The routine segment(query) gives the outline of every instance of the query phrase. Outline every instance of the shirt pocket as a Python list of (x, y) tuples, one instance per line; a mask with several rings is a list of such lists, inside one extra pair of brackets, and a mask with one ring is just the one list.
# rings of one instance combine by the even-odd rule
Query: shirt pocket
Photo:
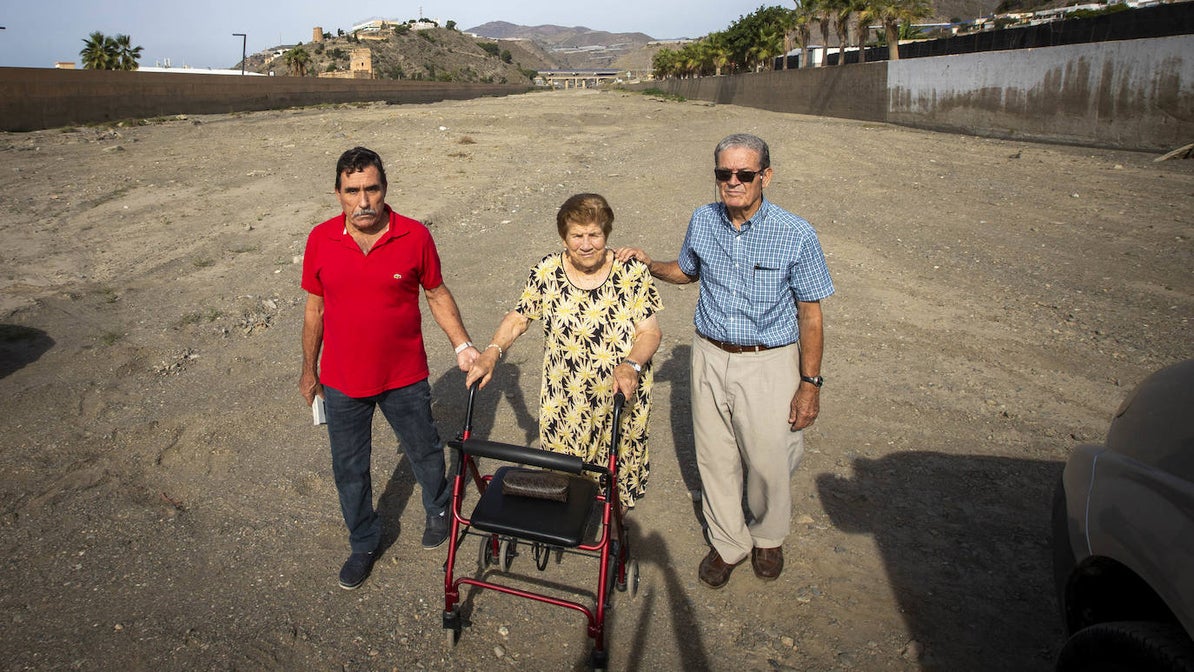
[(780, 301), (786, 289), (787, 269), (787, 264), (776, 260), (761, 259), (755, 262), (752, 269), (751, 285), (749, 294), (752, 303), (758, 309), (763, 310)]

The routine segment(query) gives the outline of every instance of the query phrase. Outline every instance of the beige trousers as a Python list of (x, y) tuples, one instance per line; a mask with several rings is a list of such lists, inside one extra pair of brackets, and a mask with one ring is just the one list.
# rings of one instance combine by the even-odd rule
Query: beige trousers
[[(692, 353), (691, 390), (694, 437), (699, 472), (702, 480), (702, 506), (711, 542), (726, 563), (735, 563), (750, 555), (752, 547), (769, 548), (781, 546), (789, 533), (792, 512), (791, 479), (803, 455), (803, 432), (793, 432), (787, 422), (791, 401), (799, 384), (799, 350), (797, 344), (756, 353), (729, 354), (695, 334)], [(746, 500), (753, 519), (748, 525), (743, 507), (744, 472)]]

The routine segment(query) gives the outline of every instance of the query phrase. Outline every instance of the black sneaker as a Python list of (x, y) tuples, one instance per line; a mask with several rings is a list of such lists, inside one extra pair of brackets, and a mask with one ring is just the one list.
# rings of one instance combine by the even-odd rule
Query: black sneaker
[(438, 514), (428, 514), (425, 528), (422, 539), (422, 545), (424, 549), (433, 549), (438, 547), (446, 541), (450, 531), (450, 522), (445, 511)]
[(355, 552), (344, 562), (339, 575), (339, 586), (346, 590), (353, 590), (363, 584), (370, 574), (376, 555), (372, 552)]

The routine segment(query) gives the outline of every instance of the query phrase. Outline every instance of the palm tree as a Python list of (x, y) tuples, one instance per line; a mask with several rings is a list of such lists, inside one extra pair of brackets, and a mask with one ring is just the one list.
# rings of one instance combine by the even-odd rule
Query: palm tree
[(811, 67), (811, 59), (808, 48), (808, 44), (811, 39), (811, 23), (814, 19), (813, 7), (810, 0), (795, 0), (796, 7), (793, 13), (792, 22), (795, 28), (796, 37), (801, 49), (801, 68)]
[(899, 60), (899, 48), (900, 28), (901, 24), (908, 23), (931, 16), (933, 10), (928, 0), (871, 0), (870, 5), (874, 17), (882, 23), (888, 47), (890, 60)]
[(709, 34), (706, 39), (706, 52), (709, 58), (711, 64), (714, 69), (714, 74), (718, 76), (722, 75), (722, 71), (731, 61), (731, 57), (725, 33), (723, 32), (715, 32)]
[(781, 69), (785, 70), (789, 69), (788, 56), (791, 51), (796, 38), (797, 28), (797, 17), (795, 11), (789, 11), (784, 13), (779, 21), (778, 26), (782, 31), (783, 35), (783, 59)]
[(676, 51), (668, 48), (663, 48), (656, 52), (652, 59), (652, 67), (654, 76), (659, 79), (668, 78), (676, 75), (676, 63), (678, 59), (678, 55)]
[(116, 61), (116, 69), (129, 71), (138, 69), (139, 65), (139, 61), (143, 47), (139, 46), (131, 47), (131, 39), (129, 35), (119, 34), (115, 39), (115, 43), (117, 48)]
[(85, 47), (80, 52), (84, 69), (97, 70), (114, 69), (118, 56), (114, 53), (118, 50), (114, 39), (105, 36), (102, 32), (97, 31), (90, 34), (88, 38), (84, 39)]
[(850, 42), (850, 18), (854, 16), (854, 6), (850, 0), (828, 0), (833, 17), (833, 28), (837, 33), (837, 66), (845, 66), (845, 49)]
[(783, 44), (783, 31), (775, 25), (766, 25), (759, 28), (749, 52), (755, 61), (755, 72), (760, 71), (766, 67), (767, 63), (779, 53)]
[(119, 34), (115, 37), (106, 36), (101, 32), (97, 31), (90, 34), (88, 38), (84, 39), (85, 47), (79, 52), (85, 69), (106, 70), (134, 70), (138, 68), (138, 64), (143, 48), (140, 46), (132, 47), (130, 35)]
[(681, 50), (680, 67), (689, 79), (700, 75), (702, 58), (700, 44), (699, 42), (695, 42), (685, 45)]
[(856, 13), (856, 42), (859, 49), (859, 63), (866, 63), (867, 48), (867, 44), (869, 40), (872, 24), (879, 19), (874, 6), (869, 0), (857, 0)]
[(860, 18), (867, 7), (867, 0), (828, 0), (833, 8), (833, 25), (837, 30), (837, 64), (844, 67), (845, 61), (845, 50), (850, 44), (850, 22), (855, 20), (856, 26), (854, 31), (858, 49), (860, 49), (860, 62), (867, 62), (861, 56), (866, 39), (864, 35), (867, 29)]
[(696, 43), (696, 53), (697, 71), (702, 76), (710, 75), (716, 72), (715, 51), (713, 47), (713, 43), (707, 38)]
[(283, 56), (285, 62), (291, 74), (301, 77), (305, 76), (308, 64), (310, 63), (310, 55), (301, 44), (285, 52)]
[(828, 52), (828, 46), (831, 23), (836, 14), (836, 10), (833, 6), (833, 0), (812, 0), (809, 7), (818, 23), (823, 45), (823, 56), (818, 66), (819, 67), (826, 65)]

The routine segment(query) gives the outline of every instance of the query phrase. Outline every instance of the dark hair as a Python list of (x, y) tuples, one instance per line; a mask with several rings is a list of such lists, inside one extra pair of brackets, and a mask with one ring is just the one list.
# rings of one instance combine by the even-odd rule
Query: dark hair
[(341, 176), (346, 173), (350, 174), (363, 171), (370, 166), (376, 167), (383, 187), (387, 186), (387, 180), (381, 157), (375, 152), (367, 148), (358, 146), (344, 152), (340, 157), (336, 165), (335, 190), (339, 191), (341, 187)]
[(606, 199), (600, 195), (591, 193), (584, 193), (574, 195), (567, 199), (557, 212), (557, 226), (560, 237), (565, 238), (569, 223), (575, 223), (584, 224), (595, 223), (601, 226), (604, 235), (608, 237), (613, 228), (614, 214)]
[(722, 151), (735, 147), (745, 148), (758, 154), (760, 158), (760, 171), (770, 167), (770, 155), (767, 143), (760, 138), (750, 134), (741, 133), (728, 136), (719, 142), (714, 152), (715, 166)]

